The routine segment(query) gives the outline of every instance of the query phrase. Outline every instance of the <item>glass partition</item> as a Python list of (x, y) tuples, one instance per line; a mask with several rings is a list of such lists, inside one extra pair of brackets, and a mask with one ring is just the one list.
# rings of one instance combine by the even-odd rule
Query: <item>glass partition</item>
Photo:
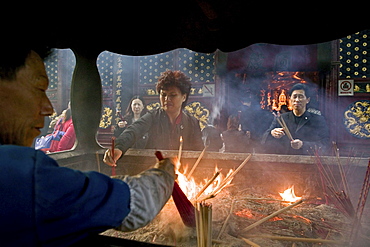
[(200, 121), (201, 127), (206, 126), (212, 104), (209, 96), (203, 97), (203, 84), (213, 84), (209, 87), (214, 89), (215, 77), (215, 59), (216, 53), (200, 53), (182, 48), (164, 53), (145, 56), (129, 56), (121, 55), (105, 51), (100, 54), (97, 60), (97, 64), (101, 79), (103, 91), (103, 105), (102, 116), (99, 127), (98, 136), (98, 141), (101, 145), (106, 147), (110, 146), (111, 138), (115, 133), (121, 133), (126, 126), (121, 123), (125, 121), (125, 114), (130, 111), (131, 99), (135, 96), (140, 96), (147, 111), (160, 107), (159, 96), (156, 91), (155, 86), (157, 80), (161, 73), (167, 70), (178, 70), (182, 71), (190, 78), (192, 85), (190, 96), (186, 108), (195, 117)]

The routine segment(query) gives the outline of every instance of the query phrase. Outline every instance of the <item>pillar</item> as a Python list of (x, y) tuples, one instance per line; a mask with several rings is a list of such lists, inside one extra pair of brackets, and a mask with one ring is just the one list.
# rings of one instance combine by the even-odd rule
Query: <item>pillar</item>
[(101, 81), (96, 63), (99, 52), (90, 50), (88, 53), (78, 49), (74, 49), (73, 51), (76, 57), (76, 64), (72, 79), (71, 88), (71, 107), (74, 127), (75, 129), (77, 142), (76, 143), (75, 150), (82, 150), (87, 153), (94, 152), (102, 147), (96, 141), (97, 130), (98, 131), (101, 114), (102, 102), (102, 90)]

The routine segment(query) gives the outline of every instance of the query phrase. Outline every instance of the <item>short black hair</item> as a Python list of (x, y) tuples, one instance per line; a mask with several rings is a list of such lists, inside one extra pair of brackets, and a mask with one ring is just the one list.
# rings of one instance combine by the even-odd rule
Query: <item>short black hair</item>
[(51, 53), (51, 49), (49, 44), (44, 40), (34, 38), (27, 33), (16, 34), (18, 35), (9, 34), (1, 44), (0, 47), (0, 80), (11, 80), (15, 79), (15, 75), (19, 68), (23, 67), (28, 56), (32, 51), (36, 52), (43, 60)]
[(300, 83), (296, 84), (289, 90), (289, 95), (292, 95), (293, 91), (298, 90), (304, 90), (305, 92), (306, 97), (309, 98), (310, 98), (311, 94), (310, 96), (310, 91), (309, 87), (306, 84)]

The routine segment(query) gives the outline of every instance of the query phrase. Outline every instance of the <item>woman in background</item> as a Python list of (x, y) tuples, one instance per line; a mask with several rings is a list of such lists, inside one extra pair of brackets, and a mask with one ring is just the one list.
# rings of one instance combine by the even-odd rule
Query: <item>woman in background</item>
[[(145, 103), (142, 97), (138, 95), (137, 95), (133, 97), (132, 97), (124, 115), (115, 127), (114, 132), (114, 136), (117, 137), (130, 125), (136, 121), (147, 112)], [(137, 140), (134, 145), (133, 148), (138, 148), (140, 149), (145, 148), (148, 136), (146, 132), (141, 138), (137, 139)]]
[(76, 139), (75, 132), (72, 120), (71, 108), (66, 108), (68, 109), (64, 110), (62, 116), (57, 123), (54, 128), (54, 132), (59, 130), (65, 133), (61, 136), (60, 140), (53, 140), (49, 149), (48, 152), (56, 152), (60, 151), (69, 150), (73, 148)]

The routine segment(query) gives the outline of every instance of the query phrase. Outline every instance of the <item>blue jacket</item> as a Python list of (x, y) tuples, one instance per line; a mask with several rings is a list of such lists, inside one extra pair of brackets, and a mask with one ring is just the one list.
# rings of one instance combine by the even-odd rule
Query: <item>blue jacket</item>
[(0, 246), (66, 246), (85, 237), (90, 233), (98, 233), (110, 228), (120, 226), (123, 220), (130, 212), (130, 190), (128, 184), (118, 179), (113, 179), (97, 172), (83, 172), (58, 166), (56, 162), (42, 152), (26, 147), (7, 145), (0, 145)]

